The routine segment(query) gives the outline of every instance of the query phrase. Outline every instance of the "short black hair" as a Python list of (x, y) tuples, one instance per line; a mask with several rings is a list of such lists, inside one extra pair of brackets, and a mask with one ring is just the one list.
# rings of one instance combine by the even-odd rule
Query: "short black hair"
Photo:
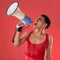
[(51, 23), (51, 22), (48, 16), (44, 14), (40, 15), (43, 16), (45, 19), (45, 23), (46, 21), (47, 25), (45, 29), (49, 28), (49, 27)]

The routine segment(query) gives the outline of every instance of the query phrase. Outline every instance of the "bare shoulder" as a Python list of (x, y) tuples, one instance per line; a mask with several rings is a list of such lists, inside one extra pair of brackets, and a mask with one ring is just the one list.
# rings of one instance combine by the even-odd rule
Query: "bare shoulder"
[(24, 33), (21, 37), (22, 38), (23, 37), (27, 37), (28, 36), (30, 32), (28, 31)]
[(50, 35), (48, 35), (50, 45), (51, 44), (53, 43), (53, 37)]
[(23, 34), (26, 36), (28, 36), (30, 32), (31, 31), (28, 31)]

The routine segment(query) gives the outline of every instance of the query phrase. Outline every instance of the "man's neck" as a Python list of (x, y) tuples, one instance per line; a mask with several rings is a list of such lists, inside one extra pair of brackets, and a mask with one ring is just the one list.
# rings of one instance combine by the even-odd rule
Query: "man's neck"
[(45, 33), (44, 28), (43, 30), (39, 29), (35, 29), (34, 32), (35, 34), (40, 35), (44, 33)]

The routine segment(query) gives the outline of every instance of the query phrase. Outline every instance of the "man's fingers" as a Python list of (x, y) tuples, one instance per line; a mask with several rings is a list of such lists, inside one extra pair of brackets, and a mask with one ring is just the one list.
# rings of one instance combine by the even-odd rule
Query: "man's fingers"
[(24, 23), (20, 21), (16, 24), (19, 25), (24, 25)]

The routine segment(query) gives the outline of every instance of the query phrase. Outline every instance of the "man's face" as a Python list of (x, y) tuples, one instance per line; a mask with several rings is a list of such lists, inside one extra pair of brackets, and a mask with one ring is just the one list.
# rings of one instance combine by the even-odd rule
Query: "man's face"
[(39, 29), (46, 26), (45, 19), (43, 16), (39, 16), (41, 17), (37, 18), (35, 25), (35, 29)]

